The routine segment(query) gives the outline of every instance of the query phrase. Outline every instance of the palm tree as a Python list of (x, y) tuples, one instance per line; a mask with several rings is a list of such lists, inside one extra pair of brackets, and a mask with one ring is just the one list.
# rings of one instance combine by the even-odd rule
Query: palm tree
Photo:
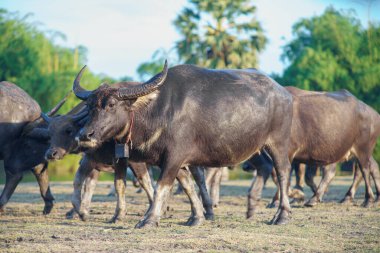
[(258, 52), (262, 51), (266, 45), (267, 41), (260, 23), (256, 19), (255, 15), (256, 7), (251, 4), (249, 0), (221, 0), (217, 1), (205, 0), (189, 0), (189, 6), (185, 7), (174, 21), (174, 25), (182, 36), (182, 39), (176, 42), (176, 47), (179, 58), (181, 62), (213, 68), (239, 68), (256, 67), (258, 64)]

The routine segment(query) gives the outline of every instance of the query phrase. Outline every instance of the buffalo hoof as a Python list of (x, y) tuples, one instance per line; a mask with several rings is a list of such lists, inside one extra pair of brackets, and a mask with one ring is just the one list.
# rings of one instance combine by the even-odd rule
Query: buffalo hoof
[(279, 200), (274, 200), (276, 201), (272, 201), (269, 205), (268, 203), (267, 208), (277, 208), (279, 205)]
[(365, 208), (369, 208), (374, 206), (374, 200), (372, 199), (365, 199), (365, 200), (362, 204), (361, 206)]
[(304, 199), (305, 196), (302, 190), (298, 189), (293, 189), (289, 194), (289, 198), (300, 199)]
[(72, 209), (66, 213), (65, 216), (67, 219), (73, 219), (75, 215), (76, 214), (74, 209)]
[(138, 194), (143, 192), (143, 190), (144, 189), (140, 188), (136, 191), (137, 194), (138, 192)]
[(125, 217), (125, 215), (115, 215), (107, 222), (110, 223), (116, 223), (122, 221)]
[(290, 202), (290, 204), (303, 204), (305, 200), (303, 199), (305, 198), (293, 198)]
[(346, 196), (339, 202), (342, 204), (348, 204), (346, 205), (351, 204), (353, 203), (353, 198), (350, 196)]
[(185, 224), (187, 226), (197, 226), (201, 225), (204, 221), (204, 218), (202, 217), (191, 216)]
[(254, 209), (249, 209), (246, 214), (246, 218), (249, 219), (253, 219), (255, 211)]
[(312, 198), (304, 204), (306, 207), (313, 207), (315, 206), (320, 202), (316, 199), (318, 198)]
[(136, 224), (135, 228), (141, 229), (142, 228), (153, 228), (158, 227), (159, 223), (159, 221), (158, 220), (144, 219), (142, 220)]
[(88, 220), (89, 216), (89, 214), (85, 213), (78, 213), (79, 217), (81, 220), (82, 221), (86, 222)]
[(214, 219), (214, 214), (212, 213), (205, 213), (204, 215), (206, 220), (210, 220), (213, 221)]
[(273, 225), (283, 225), (287, 224), (290, 220), (289, 213), (285, 211), (281, 211), (280, 214), (275, 216), (272, 220), (270, 224)]
[(2, 207), (0, 207), (0, 215), (1, 215), (5, 213), (5, 209), (2, 205)]
[(52, 202), (47, 202), (49, 203), (45, 203), (45, 208), (44, 206), (43, 214), (46, 215), (50, 214), (51, 210), (53, 209), (54, 203)]

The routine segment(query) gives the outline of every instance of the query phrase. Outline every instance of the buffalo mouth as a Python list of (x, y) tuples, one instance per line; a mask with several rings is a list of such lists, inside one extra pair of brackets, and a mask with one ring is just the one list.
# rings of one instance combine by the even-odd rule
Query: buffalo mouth
[(49, 149), (45, 155), (45, 160), (50, 161), (54, 161), (64, 159), (62, 158), (66, 155), (66, 151), (62, 149), (58, 148), (60, 149)]
[(92, 138), (89, 140), (81, 140), (77, 137), (76, 136), (76, 140), (78, 147), (86, 149), (94, 149), (100, 146), (100, 144), (97, 140)]

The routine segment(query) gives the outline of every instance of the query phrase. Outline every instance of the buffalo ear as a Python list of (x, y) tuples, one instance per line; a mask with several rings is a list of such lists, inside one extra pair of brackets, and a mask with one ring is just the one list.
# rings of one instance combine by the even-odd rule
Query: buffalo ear
[(36, 127), (26, 134), (26, 136), (32, 138), (42, 140), (49, 140), (50, 138), (49, 134), (48, 129), (44, 128), (38, 128)]

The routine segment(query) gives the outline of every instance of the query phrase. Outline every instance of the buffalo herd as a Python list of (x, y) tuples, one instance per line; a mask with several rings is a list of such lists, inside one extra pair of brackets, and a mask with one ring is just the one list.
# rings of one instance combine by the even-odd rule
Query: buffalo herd
[[(43, 214), (49, 214), (54, 204), (54, 198), (50, 191), (47, 169), (48, 161), (63, 159), (66, 154), (80, 153), (82, 158), (74, 180), (73, 207), (66, 215), (68, 219), (78, 215), (83, 221), (89, 218), (89, 208), (100, 171), (113, 172), (117, 202), (112, 222), (124, 219), (126, 212), (125, 192), (127, 167), (131, 168), (139, 184), (146, 193), (150, 206), (135, 228), (158, 226), (162, 212), (167, 208), (167, 203), (176, 178), (191, 203), (191, 215), (186, 224), (193, 227), (214, 218), (213, 207), (218, 206), (222, 167), (240, 164), (245, 171), (256, 171), (248, 196), (247, 218), (253, 218), (265, 183), (270, 175), (277, 186), (277, 191), (270, 206), (278, 208), (270, 224), (285, 224), (290, 220), (291, 208), (289, 199), (304, 201), (303, 189), (305, 181), (315, 194), (304, 205), (313, 206), (320, 202), (335, 174), (337, 162), (353, 168), (354, 176), (352, 185), (341, 202), (351, 202), (361, 180), (365, 182), (365, 199), (362, 207), (369, 207), (380, 201), (380, 178), (379, 167), (372, 154), (380, 133), (380, 114), (345, 90), (330, 92), (305, 91), (294, 87), (283, 87), (266, 75), (255, 69), (229, 70), (212, 70), (190, 65), (179, 65), (169, 69), (166, 61), (163, 70), (146, 82), (121, 82), (110, 85), (104, 83), (91, 92), (81, 86), (80, 81), (85, 68), (80, 71), (74, 81), (73, 92), (82, 101), (65, 115), (55, 115), (67, 98), (62, 99), (50, 112), (42, 113), (37, 102), (16, 85), (5, 81), (0, 83), (0, 159), (4, 161), (6, 182), (0, 198), (0, 212), (5, 212), (5, 206), (22, 178), (25, 171), (32, 170), (39, 184), (41, 195), (45, 203)], [(148, 169), (151, 165), (160, 168), (160, 175), (154, 187)], [(323, 177), (318, 187), (313, 180), (319, 168)], [(294, 170), (296, 177), (296, 188), (290, 189), (290, 177)], [(371, 177), (375, 183), (376, 197), (371, 188)], [(199, 196), (194, 186), (193, 178), (199, 189)]]

